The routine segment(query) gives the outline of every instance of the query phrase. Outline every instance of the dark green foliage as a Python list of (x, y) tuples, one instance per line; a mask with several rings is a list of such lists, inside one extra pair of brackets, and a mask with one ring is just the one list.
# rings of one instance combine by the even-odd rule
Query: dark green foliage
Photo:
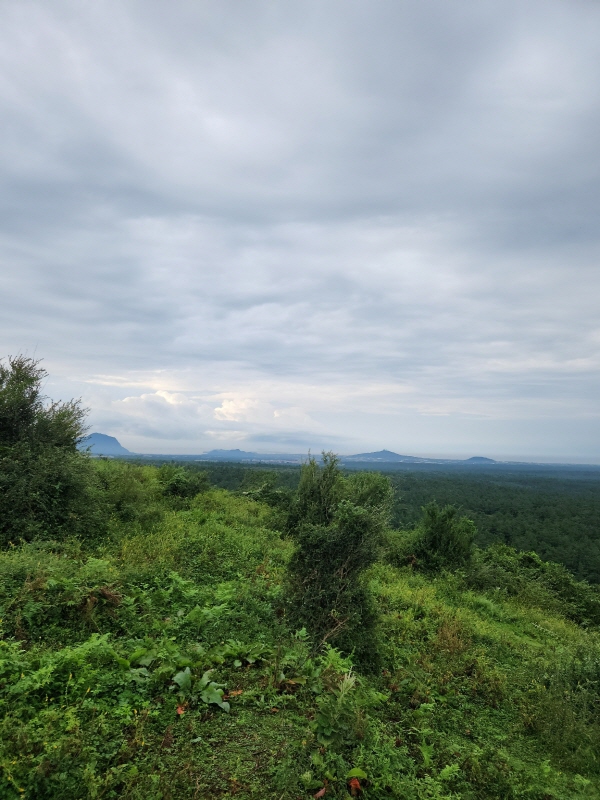
[(340, 472), (336, 456), (324, 454), (322, 467), (312, 457), (303, 469), (297, 494), (289, 515), (288, 529), (297, 547), (288, 567), (287, 588), (288, 615), (293, 624), (307, 626), (317, 648), (327, 641), (347, 653), (353, 652), (356, 660), (364, 666), (377, 664), (377, 649), (375, 641), (376, 614), (371, 597), (361, 577), (364, 572), (377, 558), (379, 540), (384, 527), (391, 500), (389, 482), (377, 473), (356, 474), (346, 479)]
[(466, 473), (449, 471), (396, 473), (388, 475), (396, 491), (391, 525), (395, 528), (409, 529), (418, 524), (423, 508), (434, 497), (440, 505), (453, 504), (474, 521), (477, 528), (476, 544), (481, 548), (500, 542), (524, 551), (535, 551), (542, 559), (563, 564), (580, 579), (600, 584), (600, 471), (566, 470), (562, 473), (536, 473), (534, 468), (511, 472), (507, 468), (501, 472)]
[(438, 570), (443, 568), (456, 569), (468, 563), (472, 553), (476, 530), (474, 523), (465, 516), (459, 516), (457, 508), (450, 505), (441, 508), (433, 501), (423, 508), (423, 516), (418, 529), (418, 533), (415, 543), (415, 555), (418, 566), (427, 569)]
[(85, 413), (78, 401), (47, 403), (40, 388), (46, 374), (35, 360), (24, 356), (18, 356), (0, 364), (0, 547), (24, 539), (60, 539), (73, 535), (96, 539), (103, 531), (103, 516), (102, 501), (88, 457), (77, 450), (77, 444), (83, 435)]
[(468, 564), (472, 556), (476, 531), (474, 523), (466, 517), (458, 515), (458, 510), (453, 506), (440, 507), (433, 501), (422, 508), (422, 517), (420, 523), (415, 529), (408, 531), (389, 530), (385, 532), (383, 553), (385, 560), (397, 567), (410, 566), (415, 569), (430, 571), (438, 571), (442, 569), (454, 570)]
[(299, 486), (290, 511), (288, 526), (292, 532), (300, 525), (304, 524), (327, 525), (333, 520), (338, 504), (344, 495), (344, 479), (339, 466), (339, 459), (330, 453), (324, 453), (322, 466), (311, 456), (308, 461), (301, 469)]
[(51, 446), (74, 451), (84, 433), (85, 410), (81, 408), (78, 401), (45, 403), (46, 398), (42, 394), (42, 382), (48, 375), (35, 359), (24, 356), (8, 357), (7, 363), (0, 362), (0, 448), (9, 448), (19, 445), (27, 445), (33, 449)]
[(288, 488), (279, 487), (279, 476), (277, 472), (272, 470), (257, 469), (245, 473), (240, 487), (243, 495), (258, 502), (265, 503), (278, 512), (278, 522), (280, 527), (285, 527), (292, 501), (292, 491)]

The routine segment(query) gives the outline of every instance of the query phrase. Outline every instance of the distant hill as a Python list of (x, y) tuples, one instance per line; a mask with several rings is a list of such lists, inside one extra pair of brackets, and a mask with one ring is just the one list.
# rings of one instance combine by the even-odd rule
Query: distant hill
[(134, 455), (121, 445), (115, 437), (95, 432), (84, 438), (80, 445), (80, 449), (85, 450), (89, 449), (93, 455), (109, 455), (113, 456)]
[[(352, 464), (459, 464), (481, 465), (498, 463), (491, 459), (477, 456), (464, 460), (427, 458), (398, 454), (386, 449), (380, 451), (340, 456), (341, 463)], [(274, 454), (260, 453), (235, 449), (230, 450), (220, 449), (214, 449), (199, 456), (186, 456), (198, 460), (240, 462), (246, 462), (297, 463), (305, 463), (308, 454), (298, 454), (284, 453)], [(317, 460), (320, 460), (320, 456), (316, 455)]]
[[(239, 449), (228, 450), (216, 449), (202, 454), (201, 458), (209, 460), (277, 462), (284, 463), (304, 463), (307, 459), (307, 454), (271, 454), (243, 451)], [(374, 463), (391, 463), (396, 462), (419, 463), (425, 460), (417, 457), (402, 455), (386, 450), (376, 452), (359, 454), (339, 457), (343, 464), (347, 462)], [(320, 454), (315, 457), (320, 461)]]
[(342, 461), (376, 462), (407, 462), (412, 463), (424, 461), (423, 459), (417, 457), (401, 455), (385, 449), (380, 451), (375, 452), (358, 454), (342, 457)]
[[(214, 449), (199, 455), (190, 455), (168, 456), (182, 460), (285, 464), (301, 464), (307, 461), (307, 454), (277, 453), (260, 453), (252, 451), (237, 449)], [(340, 461), (349, 465), (372, 464), (442, 464), (489, 465), (498, 463), (491, 458), (476, 456), (464, 460), (446, 459), (434, 459), (398, 454), (385, 448), (380, 451), (341, 456)], [(136, 455), (122, 446), (115, 437), (95, 432), (86, 437), (79, 446), (83, 450), (89, 449), (93, 455), (116, 456)], [(148, 458), (165, 458), (164, 454), (142, 456)], [(320, 461), (320, 456), (315, 457)]]
[(221, 449), (214, 449), (202, 454), (204, 456), (213, 459), (239, 460), (252, 460), (262, 457), (258, 453), (247, 451), (243, 451), (238, 448), (229, 450)]
[(260, 453), (235, 449), (230, 450), (214, 449), (197, 456), (193, 456), (194, 460), (242, 462), (261, 462), (301, 464), (307, 459), (306, 454), (276, 454)]

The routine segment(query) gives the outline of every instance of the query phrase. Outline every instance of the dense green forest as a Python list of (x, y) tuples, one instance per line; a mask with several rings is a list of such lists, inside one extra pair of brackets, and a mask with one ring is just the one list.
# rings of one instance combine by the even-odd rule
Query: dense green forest
[[(175, 464), (140, 464), (92, 458), (78, 451), (85, 417), (78, 403), (49, 403), (40, 392), (45, 373), (35, 361), (21, 357), (0, 363), (0, 798), (123, 798), (140, 799), (220, 798), (294, 800), (303, 798), (563, 800), (600, 797), (600, 591), (562, 566), (516, 548), (530, 521), (545, 513), (559, 533), (573, 501), (586, 509), (578, 518), (592, 522), (593, 495), (577, 488), (463, 478), (344, 472), (331, 453), (296, 470), (268, 470), (208, 464), (202, 471)], [(528, 549), (541, 550), (543, 528), (536, 525)], [(545, 511), (543, 496), (556, 498)]]

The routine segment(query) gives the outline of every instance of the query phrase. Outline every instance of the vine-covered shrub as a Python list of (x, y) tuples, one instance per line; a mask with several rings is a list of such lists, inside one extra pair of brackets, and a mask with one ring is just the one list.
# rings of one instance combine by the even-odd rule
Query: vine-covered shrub
[(361, 578), (363, 571), (376, 561), (381, 533), (386, 523), (391, 503), (391, 492), (388, 480), (380, 474), (366, 473), (343, 477), (334, 454), (323, 454), (323, 466), (319, 465), (312, 457), (303, 468), (299, 488), (288, 518), (288, 530), (297, 547), (289, 563), (287, 582), (288, 615), (292, 623), (305, 626), (312, 636), (316, 648), (328, 641), (346, 653), (354, 653), (355, 660), (364, 666), (372, 666), (377, 663), (377, 649), (374, 635), (376, 614), (371, 597)]

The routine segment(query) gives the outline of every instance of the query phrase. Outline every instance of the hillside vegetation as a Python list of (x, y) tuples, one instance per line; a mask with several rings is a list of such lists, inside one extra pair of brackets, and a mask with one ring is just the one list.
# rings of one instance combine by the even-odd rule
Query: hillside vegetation
[[(600, 797), (600, 595), (597, 588), (575, 579), (565, 568), (500, 544), (482, 551), (474, 546), (475, 525), (453, 508), (427, 502), (419, 522), (406, 531), (389, 527), (394, 501), (387, 479), (376, 473), (343, 475), (331, 454), (321, 466), (309, 460), (296, 489), (282, 488), (268, 475), (237, 493), (212, 486), (205, 474), (170, 465), (158, 467), (91, 459), (75, 450), (83, 419), (78, 404), (50, 405), (38, 393), (43, 374), (33, 361), (11, 360), (0, 373), (0, 467), (3, 549), (0, 555), (0, 798), (129, 798), (138, 800), (200, 798), (299, 800), (305, 798), (481, 798), (551, 800)], [(72, 436), (40, 435), (70, 422)]]
[[(492, 467), (446, 468), (418, 466), (400, 470), (385, 466), (385, 472), (394, 490), (394, 500), (391, 513), (391, 524), (393, 528), (408, 529), (418, 524), (424, 506), (434, 499), (442, 506), (449, 504), (456, 506), (476, 524), (477, 532), (475, 542), (480, 548), (502, 542), (523, 551), (534, 551), (544, 559), (563, 564), (578, 578), (596, 584), (600, 583), (600, 471), (598, 467), (582, 468), (496, 465)], [(301, 469), (296, 466), (275, 466), (267, 469), (262, 465), (206, 462), (199, 464), (184, 462), (188, 470), (205, 470), (213, 485), (235, 491), (250, 491), (270, 481), (281, 487), (297, 488)]]

